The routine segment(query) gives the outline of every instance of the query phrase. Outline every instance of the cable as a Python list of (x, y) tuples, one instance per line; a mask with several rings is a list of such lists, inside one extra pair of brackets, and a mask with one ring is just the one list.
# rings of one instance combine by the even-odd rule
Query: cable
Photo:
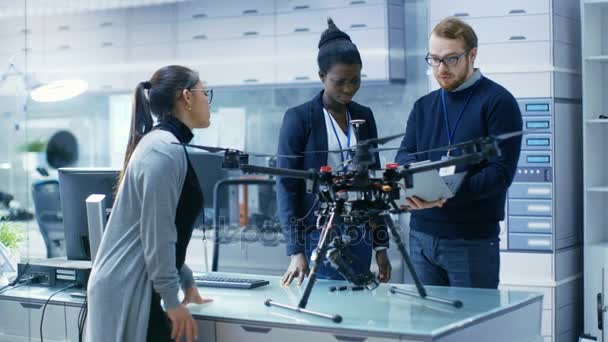
[(84, 340), (82, 339), (85, 325), (88, 311), (88, 304), (87, 297), (85, 297), (84, 302), (79, 312), (78, 319), (78, 332), (79, 330), (78, 337), (78, 341), (81, 342)]
[(82, 336), (86, 322), (87, 318), (87, 301), (85, 298), (85, 301), (81, 308), (80, 307), (80, 312), (78, 326), (78, 342), (82, 342)]
[[(10, 290), (14, 289), (27, 285), (29, 285), (31, 281), (31, 279), (28, 279), (27, 281), (16, 285), (11, 287)], [(9, 290), (7, 287), (11, 286), (9, 285), (8, 285), (0, 289), (0, 295)]]
[(21, 281), (21, 279), (24, 275), (28, 274), (27, 271), (29, 270), (30, 266), (29, 262), (28, 261), (23, 267), (21, 271), (18, 275), (13, 281), (9, 282), (8, 286), (14, 286)]
[(297, 218), (297, 221), (302, 221), (306, 219), (312, 212), (319, 201), (319, 198), (317, 197), (309, 210), (305, 216), (301, 218)]
[(0, 294), (4, 293), (9, 287), (16, 288), (28, 284), (36, 283), (38, 280), (37, 276), (35, 276), (29, 273), (22, 273), (6, 285), (1, 288), (0, 289)]
[(53, 297), (57, 294), (71, 288), (80, 286), (80, 284), (71, 284), (57, 291), (50, 295), (48, 299), (46, 301), (43, 307), (40, 323), (40, 341), (43, 342), (43, 324), (46, 308), (52, 298)]

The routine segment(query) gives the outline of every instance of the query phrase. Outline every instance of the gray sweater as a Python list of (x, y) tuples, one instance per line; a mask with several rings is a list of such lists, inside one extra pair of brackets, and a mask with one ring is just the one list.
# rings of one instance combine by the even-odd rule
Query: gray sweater
[(171, 144), (178, 141), (170, 132), (155, 130), (143, 137), (134, 152), (129, 163), (101, 242), (90, 278), (87, 291), (89, 311), (87, 321), (86, 342), (126, 341), (130, 342), (145, 341), (148, 326), (152, 289), (159, 293), (167, 310), (180, 305), (178, 297), (180, 285), (184, 289), (193, 285), (192, 271), (184, 265), (178, 274), (176, 267), (175, 246), (177, 239), (175, 217), (178, 203), (187, 171), (187, 160), (182, 146)]

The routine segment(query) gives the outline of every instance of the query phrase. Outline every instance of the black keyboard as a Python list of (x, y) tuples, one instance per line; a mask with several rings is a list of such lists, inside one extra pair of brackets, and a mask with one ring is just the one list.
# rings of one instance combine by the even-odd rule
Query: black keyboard
[(267, 285), (270, 283), (266, 280), (256, 279), (247, 279), (227, 277), (218, 276), (210, 275), (195, 275), (194, 278), (195, 282), (198, 286), (209, 287), (225, 288), (246, 289), (251, 289)]

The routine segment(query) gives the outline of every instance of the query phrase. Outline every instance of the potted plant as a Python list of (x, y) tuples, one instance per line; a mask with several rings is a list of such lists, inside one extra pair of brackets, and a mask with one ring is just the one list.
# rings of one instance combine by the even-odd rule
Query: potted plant
[[(3, 252), (6, 253), (9, 260), (3, 260), (4, 258), (0, 256), (0, 274), (2, 270), (12, 270), (16, 271), (17, 264), (20, 260), (20, 250), (21, 244), (25, 237), (24, 234), (22, 225), (0, 218), (0, 248), (4, 248)], [(4, 262), (9, 262), (11, 265), (5, 265)]]
[(40, 138), (25, 143), (20, 146), (19, 150), (24, 153), (22, 160), (24, 169), (32, 171), (39, 167), (45, 168), (47, 163), (46, 158), (46, 153), (47, 142)]

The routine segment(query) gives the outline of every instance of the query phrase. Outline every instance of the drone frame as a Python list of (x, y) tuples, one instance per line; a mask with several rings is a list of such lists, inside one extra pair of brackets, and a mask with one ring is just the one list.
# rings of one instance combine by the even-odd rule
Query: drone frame
[[(450, 166), (478, 163), (488, 158), (500, 155), (499, 142), (524, 132), (513, 132), (506, 135), (484, 137), (470, 141), (427, 151), (418, 152), (417, 154), (434, 151), (461, 149), (460, 153), (455, 157), (418, 165), (414, 165), (398, 170), (398, 164), (388, 164), (382, 178), (369, 178), (369, 171), (374, 162), (374, 152), (390, 150), (398, 150), (403, 148), (378, 148), (378, 146), (405, 134), (399, 134), (382, 138), (368, 139), (353, 146), (354, 156), (350, 161), (353, 171), (332, 173), (326, 166), (318, 170), (298, 170), (258, 166), (248, 164), (248, 153), (234, 149), (212, 148), (196, 145), (186, 144), (182, 145), (214, 152), (224, 151), (223, 168), (238, 169), (247, 174), (261, 174), (306, 180), (307, 193), (316, 192), (325, 204), (318, 213), (317, 228), (320, 232), (321, 238), (311, 257), (311, 266), (306, 285), (297, 306), (284, 304), (267, 299), (264, 304), (270, 307), (274, 306), (331, 320), (337, 323), (342, 322), (342, 316), (323, 313), (306, 309), (311, 292), (316, 282), (318, 268), (328, 248), (330, 231), (334, 228), (335, 215), (349, 215), (345, 210), (346, 199), (335, 196), (326, 196), (321, 189), (331, 194), (334, 181), (338, 178), (352, 180), (352, 191), (383, 191), (388, 194), (388, 199), (384, 204), (382, 212), (373, 214), (382, 218), (391, 234), (414, 282), (417, 292), (411, 292), (393, 286), (389, 289), (391, 293), (411, 296), (460, 308), (464, 304), (459, 300), (453, 300), (429, 296), (417, 275), (407, 252), (399, 230), (395, 226), (388, 213), (405, 212), (396, 203), (395, 190), (399, 188), (397, 183), (403, 180), (407, 188), (412, 187), (413, 174)], [(314, 151), (313, 153), (329, 153), (342, 151)], [(276, 156), (280, 157), (302, 157), (300, 156)]]

